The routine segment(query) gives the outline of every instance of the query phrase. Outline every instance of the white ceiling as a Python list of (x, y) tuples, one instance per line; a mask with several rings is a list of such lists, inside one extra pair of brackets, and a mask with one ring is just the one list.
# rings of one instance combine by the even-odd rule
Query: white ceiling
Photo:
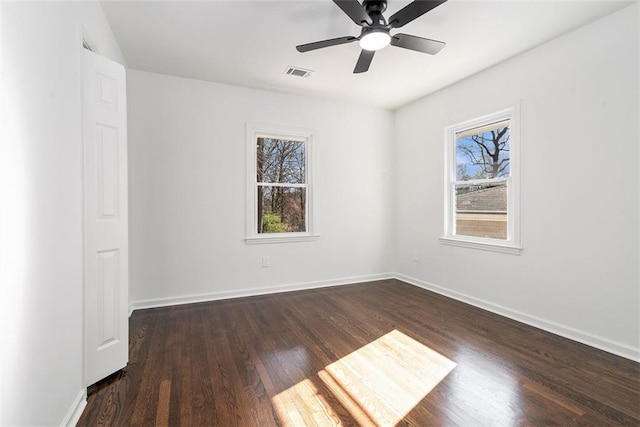
[[(304, 53), (297, 53), (295, 45), (331, 38), (359, 34), (359, 29), (331, 0), (247, 1), (124, 1), (102, 0), (103, 8), (129, 67), (134, 69), (248, 87), (331, 98), (393, 109), (469, 76), (515, 55), (628, 5), (630, 1), (484, 0), (451, 0), (393, 33), (401, 32), (444, 41), (448, 44), (439, 54), (432, 56), (390, 46), (376, 53), (369, 71), (363, 74), (352, 74), (360, 50), (357, 42)], [(309, 78), (302, 78), (282, 74), (288, 65), (316, 71)], [(406, 5), (409, 1), (389, 0), (386, 18)]]

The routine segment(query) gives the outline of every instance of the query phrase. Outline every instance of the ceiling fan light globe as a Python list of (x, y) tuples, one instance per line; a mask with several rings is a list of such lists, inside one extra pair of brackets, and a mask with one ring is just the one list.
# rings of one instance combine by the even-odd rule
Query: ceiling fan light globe
[(386, 32), (378, 31), (373, 31), (365, 34), (360, 38), (360, 47), (365, 50), (376, 51), (381, 49), (389, 45), (391, 39), (390, 35)]

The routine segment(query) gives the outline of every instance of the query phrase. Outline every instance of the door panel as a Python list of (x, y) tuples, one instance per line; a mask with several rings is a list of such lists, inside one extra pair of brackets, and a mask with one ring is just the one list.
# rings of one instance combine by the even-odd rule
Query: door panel
[(97, 273), (97, 304), (98, 314), (97, 318), (98, 324), (97, 330), (99, 337), (96, 342), (98, 346), (98, 351), (101, 351), (107, 347), (116, 344), (120, 342), (119, 336), (120, 312), (118, 301), (119, 279), (119, 250), (111, 250), (109, 251), (103, 251), (98, 253)]
[(98, 219), (116, 219), (117, 213), (119, 189), (118, 188), (118, 172), (119, 168), (118, 147), (118, 129), (106, 126), (100, 124), (96, 126), (97, 134), (97, 148), (98, 206)]

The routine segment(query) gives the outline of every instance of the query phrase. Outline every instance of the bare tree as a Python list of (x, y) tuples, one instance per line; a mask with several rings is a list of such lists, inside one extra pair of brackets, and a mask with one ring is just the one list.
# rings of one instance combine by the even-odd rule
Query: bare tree
[(474, 166), (472, 176), (467, 175), (467, 167), (463, 164), (458, 164), (457, 173), (459, 179), (466, 179), (495, 178), (508, 175), (510, 160), (509, 154), (510, 148), (509, 142), (510, 136), (509, 127), (506, 126), (489, 131), (469, 136), (458, 141), (457, 148), (458, 152), (464, 155), (469, 159), (469, 163)]
[(258, 186), (258, 232), (267, 232), (264, 228), (263, 220), (265, 214), (276, 214), (283, 224), (287, 231), (304, 231), (304, 201), (306, 197), (303, 189), (293, 187), (270, 185), (270, 183), (287, 184), (305, 183), (305, 162), (304, 143), (297, 141), (293, 141), (269, 138), (258, 138), (257, 145), (257, 181), (265, 184)]

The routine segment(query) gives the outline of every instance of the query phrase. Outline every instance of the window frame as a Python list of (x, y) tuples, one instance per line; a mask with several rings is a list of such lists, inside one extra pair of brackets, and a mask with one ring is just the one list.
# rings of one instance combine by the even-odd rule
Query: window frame
[[(520, 151), (521, 147), (520, 134), (520, 113), (519, 105), (515, 106), (449, 126), (445, 130), (444, 139), (445, 143), (444, 210), (444, 233), (440, 240), (442, 244), (451, 245), (518, 255), (522, 252), (520, 206), (520, 175), (521, 171), (520, 162)], [(457, 161), (456, 134), (500, 122), (509, 120), (510, 136), (509, 144), (510, 156), (510, 177), (495, 179), (482, 179), (466, 181), (470, 184), (481, 184), (489, 182), (507, 181), (507, 239), (502, 239), (460, 235), (455, 234), (456, 210), (455, 184), (460, 182), (456, 179)]]
[[(256, 123), (246, 123), (246, 229), (245, 244), (252, 244), (284, 243), (310, 241), (315, 241), (319, 236), (314, 233), (314, 204), (312, 172), (314, 131), (307, 129), (303, 129), (287, 126)], [(258, 233), (257, 214), (258, 205), (257, 200), (258, 193), (257, 168), (257, 138), (271, 138), (298, 141), (305, 143), (305, 185), (295, 184), (283, 185), (287, 187), (306, 188), (305, 217), (306, 232)], [(284, 186), (280, 183), (273, 183), (273, 186)]]

